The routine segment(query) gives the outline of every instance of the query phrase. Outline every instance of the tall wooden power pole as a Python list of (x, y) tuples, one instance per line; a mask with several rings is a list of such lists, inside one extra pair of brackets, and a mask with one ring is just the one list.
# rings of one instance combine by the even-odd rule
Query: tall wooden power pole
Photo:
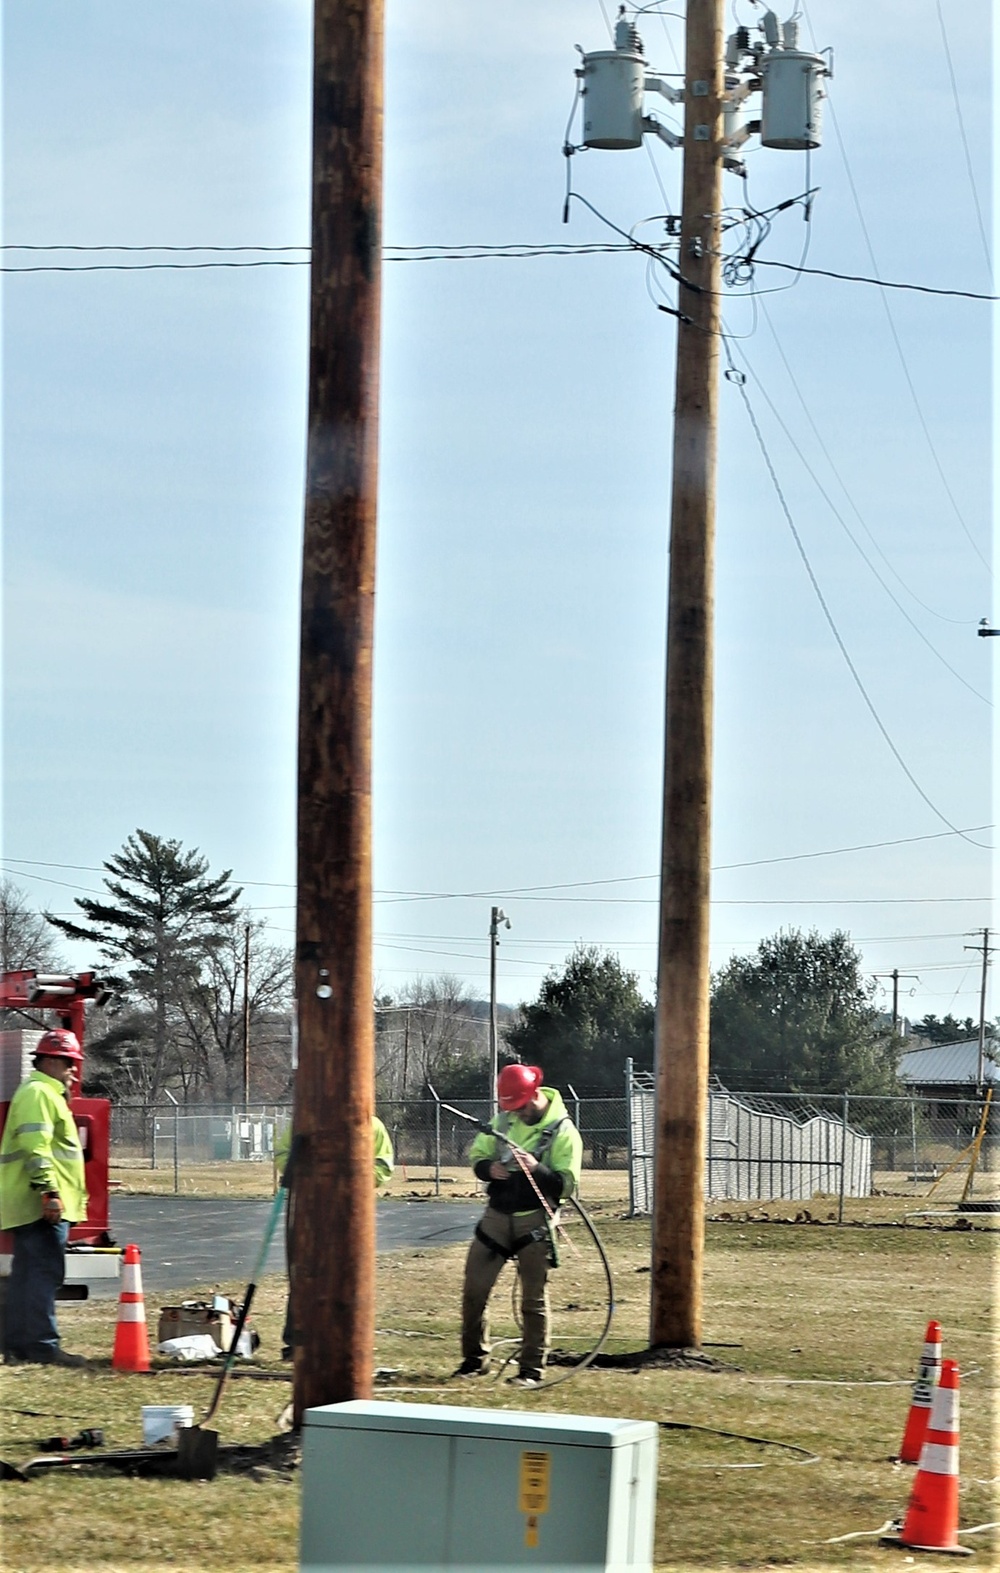
[(701, 1336), (705, 1153), (708, 1079), (709, 901), (713, 660), (714, 538), (720, 312), (720, 219), (722, 175), (723, 0), (689, 0), (687, 11), (682, 217), (679, 268), (685, 283), (679, 286), (668, 610), (666, 724), (658, 980), (656, 1015), (657, 1119), (650, 1340), (653, 1345), (698, 1346)]
[(295, 1328), (294, 1417), (313, 1405), (370, 1396), (374, 1355), (373, 1012), (371, 962), (371, 702), (376, 510), (383, 96), (383, 0), (314, 0), (314, 65), (311, 318), (307, 466), (302, 586), (298, 789), (298, 899), (296, 965), (299, 1055), (295, 1094), (291, 1248), (292, 1313)]

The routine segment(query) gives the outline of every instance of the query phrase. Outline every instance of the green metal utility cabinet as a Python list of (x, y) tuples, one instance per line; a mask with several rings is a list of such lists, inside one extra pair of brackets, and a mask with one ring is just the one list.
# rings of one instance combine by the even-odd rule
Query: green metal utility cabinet
[(624, 1569), (651, 1572), (655, 1515), (658, 1431), (654, 1422), (421, 1404), (355, 1401), (309, 1409), (304, 1415), (301, 1568), (313, 1572), (377, 1567), (389, 1573), (417, 1570), (539, 1569), (544, 1573), (624, 1573)]

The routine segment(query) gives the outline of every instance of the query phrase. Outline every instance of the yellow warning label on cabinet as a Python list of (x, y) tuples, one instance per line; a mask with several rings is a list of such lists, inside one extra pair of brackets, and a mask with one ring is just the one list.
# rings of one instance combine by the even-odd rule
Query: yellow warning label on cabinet
[(519, 1485), (519, 1511), (532, 1517), (549, 1511), (551, 1453), (538, 1451), (523, 1451), (521, 1455)]

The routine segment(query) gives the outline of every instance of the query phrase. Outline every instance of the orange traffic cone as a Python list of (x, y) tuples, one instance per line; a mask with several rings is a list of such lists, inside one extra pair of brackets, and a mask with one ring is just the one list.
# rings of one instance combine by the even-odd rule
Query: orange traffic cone
[(971, 1555), (971, 1549), (958, 1544), (959, 1446), (959, 1370), (955, 1360), (943, 1360), (939, 1385), (934, 1389), (929, 1425), (902, 1530), (890, 1543), (910, 1549), (956, 1555)]
[(129, 1372), (142, 1372), (150, 1370), (149, 1346), (142, 1286), (139, 1247), (130, 1243), (125, 1250), (112, 1362), (112, 1369)]
[(933, 1319), (927, 1325), (924, 1344), (898, 1460), (909, 1465), (918, 1463), (930, 1416), (933, 1392), (940, 1375), (942, 1342), (941, 1325)]

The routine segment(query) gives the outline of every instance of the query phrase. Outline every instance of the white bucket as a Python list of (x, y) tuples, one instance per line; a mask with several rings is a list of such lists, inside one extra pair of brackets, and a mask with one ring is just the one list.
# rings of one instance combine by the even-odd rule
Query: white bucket
[(164, 1441), (175, 1442), (178, 1428), (193, 1426), (193, 1407), (189, 1405), (150, 1405), (142, 1407), (142, 1421), (144, 1445), (153, 1446)]

